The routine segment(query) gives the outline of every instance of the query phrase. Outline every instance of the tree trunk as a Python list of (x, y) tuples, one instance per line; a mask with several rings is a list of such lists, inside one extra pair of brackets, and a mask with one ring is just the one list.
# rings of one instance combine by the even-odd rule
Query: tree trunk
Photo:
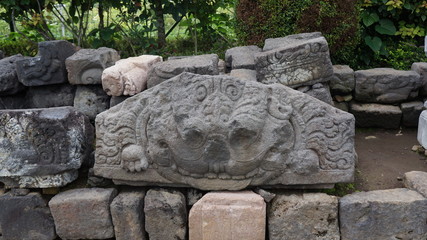
[(104, 9), (102, 1), (99, 1), (98, 9), (99, 19), (99, 23), (98, 27), (99, 29), (103, 29), (104, 27)]
[(159, 48), (161, 48), (165, 46), (166, 44), (166, 37), (164, 20), (162, 2), (162, 0), (154, 0), (154, 8), (156, 17), (157, 27), (157, 32), (158, 36), (157, 43)]

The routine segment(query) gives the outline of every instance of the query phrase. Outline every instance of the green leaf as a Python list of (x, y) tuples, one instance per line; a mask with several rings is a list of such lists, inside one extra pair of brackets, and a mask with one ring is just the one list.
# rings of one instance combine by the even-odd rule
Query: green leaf
[(425, 21), (427, 17), (426, 15), (422, 15), (421, 17), (422, 21)]
[(391, 20), (387, 19), (381, 19), (379, 22), (379, 24), (375, 26), (375, 29), (378, 33), (388, 35), (395, 35), (396, 31), (397, 31), (396, 28)]
[(375, 52), (379, 52), (383, 43), (382, 44), (382, 40), (378, 37), (376, 37), (366, 36), (364, 40), (365, 40), (366, 45), (367, 45)]
[(365, 12), (362, 14), (362, 20), (365, 26), (370, 26), (379, 20), (379, 16), (375, 13), (371, 13)]
[(107, 41), (111, 40), (112, 39), (112, 35), (113, 35), (115, 31), (112, 29), (101, 29), (99, 33), (102, 40)]

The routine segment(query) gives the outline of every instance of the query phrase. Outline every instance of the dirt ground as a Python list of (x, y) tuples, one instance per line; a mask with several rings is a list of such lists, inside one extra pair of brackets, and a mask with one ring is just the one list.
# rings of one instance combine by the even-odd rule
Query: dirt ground
[(402, 177), (405, 172), (417, 170), (420, 171), (427, 171), (427, 157), (412, 151), (412, 147), (419, 144), (417, 140), (417, 128), (410, 128), (408, 129), (395, 130), (373, 129), (357, 129), (356, 134), (355, 143), (358, 156), (358, 163), (356, 169), (355, 189), (362, 191), (397, 188), (403, 187)]

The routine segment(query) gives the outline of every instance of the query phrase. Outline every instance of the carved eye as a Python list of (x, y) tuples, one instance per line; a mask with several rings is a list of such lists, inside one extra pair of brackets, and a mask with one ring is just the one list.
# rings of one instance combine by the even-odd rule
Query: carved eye
[(226, 95), (232, 100), (235, 101), (239, 99), (240, 97), (240, 92), (238, 88), (237, 87), (237, 86), (231, 84), (227, 86), (226, 85), (225, 91)]
[(202, 101), (206, 98), (207, 94), (207, 88), (205, 86), (201, 85), (202, 86), (197, 87), (196, 92), (196, 98), (198, 101)]
[(163, 140), (160, 140), (158, 143), (159, 147), (162, 148), (168, 148), (168, 144)]

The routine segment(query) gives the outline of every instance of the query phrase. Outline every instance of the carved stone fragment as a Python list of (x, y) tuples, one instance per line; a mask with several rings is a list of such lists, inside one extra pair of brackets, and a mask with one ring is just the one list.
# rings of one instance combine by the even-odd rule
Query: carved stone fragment
[(21, 91), (25, 89), (25, 88), (18, 80), (15, 64), (16, 61), (24, 59), (24, 57), (20, 54), (16, 55), (14, 55), (0, 60), (0, 95), (11, 95)]
[(88, 118), (71, 107), (62, 107), (58, 108), (13, 110), (0, 110), (0, 181), (4, 183), (6, 187), (37, 188), (41, 188), (58, 187), (63, 186), (77, 178), (77, 171), (86, 157), (90, 153), (93, 139), (93, 128), (90, 124)]
[(230, 76), (238, 78), (243, 80), (252, 81), (257, 81), (256, 75), (256, 71), (255, 70), (245, 69), (235, 69), (230, 71)]
[(217, 190), (221, 189), (238, 190), (248, 186), (269, 185), (310, 185), (352, 181), (355, 161), (354, 138), (354, 119), (352, 115), (341, 111), (316, 99), (281, 85), (268, 85), (221, 75), (213, 76), (184, 73), (176, 77), (125, 101), (98, 115), (96, 119), (97, 139), (94, 170), (97, 175), (112, 179), (117, 183), (125, 183), (135, 185), (163, 184), (173, 186), (190, 186), (206, 190)]
[(225, 54), (225, 59), (227, 71), (228, 72), (233, 69), (249, 69), (254, 70), (255, 68), (255, 61), (254, 57), (255, 53), (261, 52), (261, 50), (258, 46), (252, 45), (251, 46), (247, 46), (235, 47), (227, 50)]
[(97, 114), (108, 109), (110, 102), (110, 97), (103, 90), (102, 85), (81, 85), (76, 87), (77, 88), (74, 100), (74, 107), (79, 111), (89, 117), (89, 119), (94, 120)]
[(114, 65), (116, 61), (120, 60), (120, 56), (116, 50), (110, 48), (102, 47), (97, 49), (82, 49), (77, 52), (71, 56), (67, 58), (65, 62), (68, 73), (68, 81), (72, 84), (101, 84), (102, 82), (101, 77), (103, 70)]
[(320, 32), (312, 32), (310, 33), (304, 33), (289, 35), (285, 37), (277, 38), (270, 38), (266, 39), (264, 44), (263, 51), (268, 51), (279, 48), (285, 47), (289, 45), (303, 41), (318, 38), (323, 36)]
[(400, 108), (396, 106), (391, 105), (377, 104), (364, 104), (353, 102), (350, 105), (350, 112), (355, 116), (356, 120), (356, 125), (359, 127), (374, 127), (394, 129), (399, 128), (402, 116), (402, 112)]
[(312, 85), (316, 83), (329, 81), (329, 79), (333, 74), (332, 64), (330, 60), (328, 44), (324, 37), (319, 36), (315, 38), (290, 38), (292, 39), (283, 38), (284, 44), (273, 44), (279, 47), (256, 54), (255, 59), (258, 81), (268, 84), (277, 83), (292, 87), (297, 87), (303, 85)]
[(420, 96), (427, 96), (427, 62), (415, 62), (417, 63), (413, 63), (411, 67), (411, 70), (417, 72), (419, 75), (420, 73), (421, 85), (420, 90), (419, 92)]
[(65, 64), (65, 59), (74, 54), (76, 50), (74, 45), (69, 42), (62, 40), (56, 40), (52, 41), (40, 42), (38, 45), (38, 56), (17, 61), (16, 63), (18, 78), (21, 83), (26, 86), (40, 86), (67, 82), (67, 74)]
[(402, 125), (406, 126), (407, 127), (417, 127), (418, 125), (419, 117), (422, 111), (424, 106), (423, 102), (419, 101), (411, 101), (413, 102), (408, 102), (400, 104), (400, 106), (402, 113)]
[(354, 89), (355, 87), (355, 83), (354, 70), (349, 67), (350, 66), (344, 65), (334, 65), (333, 68), (334, 74), (329, 84), (331, 89), (332, 94), (337, 95), (335, 94), (344, 95), (351, 93)]
[(324, 102), (333, 106), (333, 101), (328, 84), (326, 83), (317, 83), (311, 86), (303, 86), (296, 89), (301, 92), (302, 92), (311, 96)]
[(28, 87), (27, 93), (25, 97), (26, 103), (26, 108), (48, 108), (52, 107), (73, 106), (74, 99), (76, 90), (76, 86), (73, 86), (67, 83), (63, 84), (57, 84), (44, 86)]

